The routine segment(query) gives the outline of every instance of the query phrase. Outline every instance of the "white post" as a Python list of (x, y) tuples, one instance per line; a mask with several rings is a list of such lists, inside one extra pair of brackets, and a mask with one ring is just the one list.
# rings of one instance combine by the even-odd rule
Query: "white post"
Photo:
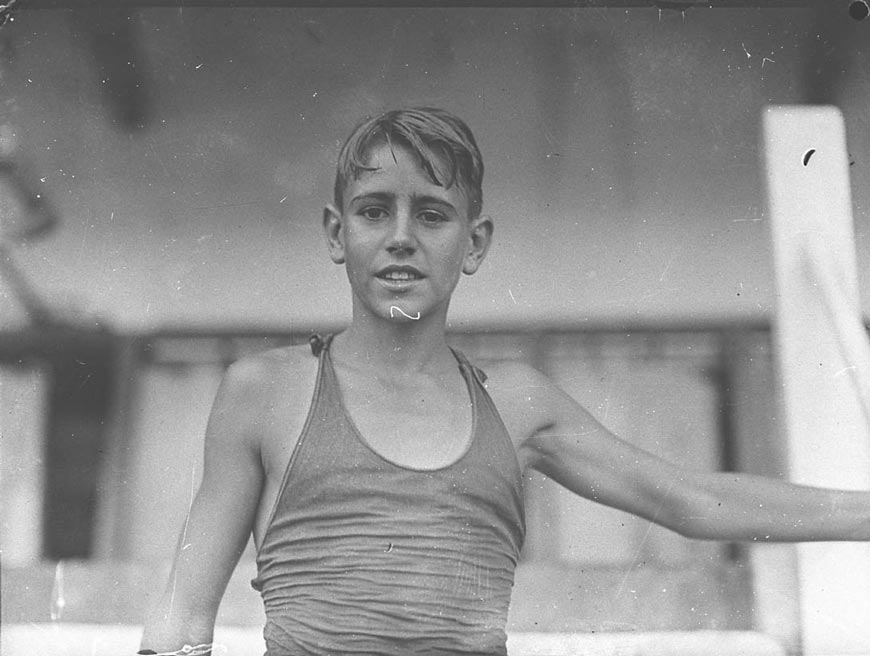
[[(791, 478), (794, 482), (847, 489), (870, 489), (870, 424), (868, 418), (870, 379), (870, 353), (859, 301), (848, 162), (842, 116), (835, 107), (768, 107), (763, 120), (765, 162), (777, 289), (775, 336)], [(804, 655), (819, 656), (870, 654), (870, 545), (847, 543), (809, 543), (798, 546), (802, 643)]]

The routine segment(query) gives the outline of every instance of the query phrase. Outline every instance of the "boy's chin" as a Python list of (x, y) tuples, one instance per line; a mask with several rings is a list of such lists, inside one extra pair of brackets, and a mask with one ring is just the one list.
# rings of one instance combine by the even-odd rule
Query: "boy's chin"
[(422, 317), (420, 310), (415, 310), (406, 305), (394, 304), (390, 304), (387, 315), (390, 320), (397, 322), (410, 322), (419, 321)]

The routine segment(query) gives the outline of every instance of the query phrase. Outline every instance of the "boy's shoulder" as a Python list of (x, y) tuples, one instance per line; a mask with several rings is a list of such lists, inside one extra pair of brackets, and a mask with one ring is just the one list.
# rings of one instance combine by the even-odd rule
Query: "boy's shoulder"
[(245, 404), (253, 411), (280, 410), (294, 412), (297, 404), (307, 410), (307, 406), (317, 373), (318, 359), (312, 356), (311, 350), (308, 344), (282, 347), (243, 357), (231, 364), (226, 371), (222, 385), (225, 393), (229, 398)]
[(493, 361), (482, 362), (482, 368), (486, 375), (485, 386), (514, 442), (519, 446), (525, 439), (553, 421), (554, 400), (561, 394), (554, 382), (543, 373), (527, 363), (514, 360)]
[(288, 435), (299, 435), (310, 405), (317, 374), (318, 359), (313, 357), (309, 346), (306, 344), (279, 348), (243, 357), (231, 364), (225, 373), (212, 414), (218, 435), (224, 434), (240, 436), (259, 451), (270, 472), (277, 462), (276, 472), (287, 457)]
[(308, 370), (317, 370), (317, 358), (312, 356), (311, 349), (307, 343), (270, 349), (263, 352), (245, 356), (235, 361), (228, 367), (226, 375), (230, 382), (240, 386), (249, 387), (259, 387), (272, 385), (285, 377), (289, 376), (295, 379)]
[(532, 366), (522, 361), (514, 360), (486, 360), (481, 366), (487, 377), (485, 385), (488, 391), (495, 389), (503, 393), (527, 394), (531, 392), (539, 393), (545, 391), (546, 387), (553, 384), (547, 376)]

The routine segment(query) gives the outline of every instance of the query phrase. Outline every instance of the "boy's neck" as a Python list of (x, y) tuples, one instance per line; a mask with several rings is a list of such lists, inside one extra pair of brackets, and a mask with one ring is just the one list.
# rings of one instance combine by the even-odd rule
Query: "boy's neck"
[(400, 322), (365, 321), (355, 318), (351, 325), (337, 337), (340, 357), (359, 366), (374, 367), (382, 371), (389, 370), (399, 373), (412, 373), (424, 371), (444, 361), (453, 359), (446, 342), (444, 322), (424, 321), (418, 323)]

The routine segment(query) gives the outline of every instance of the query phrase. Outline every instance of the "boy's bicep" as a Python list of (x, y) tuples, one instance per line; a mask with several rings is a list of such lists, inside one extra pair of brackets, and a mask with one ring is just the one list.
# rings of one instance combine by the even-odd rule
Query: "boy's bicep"
[(680, 483), (680, 477), (673, 465), (623, 440), (614, 434), (574, 399), (541, 373), (533, 371), (525, 381), (526, 401), (532, 414), (537, 417), (536, 425), (521, 442), (520, 449), (527, 464), (577, 494), (594, 501), (649, 518), (662, 511), (662, 501), (673, 495)]
[(250, 373), (230, 367), (217, 393), (208, 424), (204, 441), (203, 474), (200, 488), (195, 500), (196, 519), (198, 524), (197, 538), (211, 545), (210, 550), (217, 565), (223, 567), (229, 562), (234, 566), (250, 535), (263, 486), (264, 476), (260, 453), (259, 419), (263, 416), (257, 412), (257, 404), (263, 402)]
[(227, 371), (216, 395), (205, 434), (201, 494), (218, 499), (240, 495), (247, 504), (256, 503), (263, 480), (263, 470), (260, 456), (262, 412), (259, 407), (264, 399), (251, 372), (232, 367)]

